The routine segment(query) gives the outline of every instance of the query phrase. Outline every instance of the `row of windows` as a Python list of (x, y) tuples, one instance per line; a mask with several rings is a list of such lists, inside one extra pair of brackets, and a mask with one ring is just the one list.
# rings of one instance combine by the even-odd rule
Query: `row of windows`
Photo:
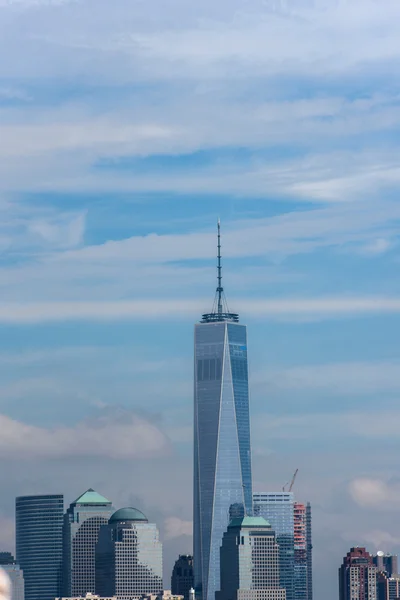
[(199, 359), (197, 362), (197, 381), (211, 381), (220, 380), (222, 376), (222, 362), (220, 358), (213, 358), (209, 359)]
[[(221, 379), (222, 375), (222, 362), (221, 358), (206, 358), (197, 360), (197, 381), (216, 381)], [(232, 359), (231, 365), (233, 382), (240, 381), (247, 382), (248, 379), (247, 362), (241, 359)], [(247, 388), (243, 392), (243, 397), (247, 399)]]

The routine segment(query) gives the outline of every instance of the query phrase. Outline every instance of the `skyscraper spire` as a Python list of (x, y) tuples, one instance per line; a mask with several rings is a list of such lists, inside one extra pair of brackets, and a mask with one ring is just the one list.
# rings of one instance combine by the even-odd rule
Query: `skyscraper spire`
[(218, 309), (217, 311), (220, 316), (223, 312), (222, 301), (223, 296), (222, 277), (221, 254), (221, 244), (220, 223), (220, 219), (218, 219), (217, 229), (218, 233), (218, 262), (217, 264), (218, 282), (217, 292), (218, 296)]
[(230, 313), (222, 285), (221, 238), (221, 230), (220, 219), (218, 219), (217, 226), (217, 285), (213, 308), (211, 313), (207, 313), (202, 316), (202, 322), (205, 323), (230, 321), (235, 322), (239, 322), (239, 315), (235, 313)]

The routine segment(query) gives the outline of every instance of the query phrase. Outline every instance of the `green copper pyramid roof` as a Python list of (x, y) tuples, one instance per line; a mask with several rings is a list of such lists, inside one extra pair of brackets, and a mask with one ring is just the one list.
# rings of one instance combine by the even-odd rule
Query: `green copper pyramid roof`
[(94, 491), (91, 487), (83, 494), (75, 500), (74, 504), (100, 504), (102, 505), (107, 504), (111, 505), (111, 502), (103, 496)]
[(267, 520), (262, 517), (258, 516), (244, 516), (246, 517), (232, 519), (229, 524), (229, 527), (255, 527), (259, 528), (260, 527), (271, 528), (270, 524)]

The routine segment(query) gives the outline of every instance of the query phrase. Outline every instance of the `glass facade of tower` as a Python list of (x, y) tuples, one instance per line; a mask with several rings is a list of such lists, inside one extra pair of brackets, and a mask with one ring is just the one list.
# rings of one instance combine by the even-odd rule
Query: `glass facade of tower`
[(23, 572), (25, 584), (25, 600), (53, 600), (60, 595), (60, 583), (62, 555), (63, 495), (20, 496), (16, 500), (16, 559)]
[(204, 322), (195, 326), (194, 426), (194, 553), (195, 587), (202, 600), (215, 600), (215, 592), (219, 590), (220, 570), (220, 549), (223, 535), (228, 525), (230, 509), (244, 504), (247, 515), (252, 513), (252, 492), (248, 376), (246, 327), (235, 322), (221, 320), (220, 322)]
[(73, 597), (84, 596), (88, 592), (95, 593), (95, 549), (98, 538), (100, 527), (107, 523), (113, 511), (112, 503), (91, 488), (71, 504), (66, 513), (64, 519), (63, 539), (64, 547), (63, 570), (62, 588), (64, 597)]
[(277, 543), (279, 544), (280, 582), (282, 587), (286, 589), (286, 596), (287, 600), (294, 600), (294, 497), (292, 492), (281, 492), (279, 493), (254, 493), (254, 514), (262, 516), (269, 522), (275, 531)]

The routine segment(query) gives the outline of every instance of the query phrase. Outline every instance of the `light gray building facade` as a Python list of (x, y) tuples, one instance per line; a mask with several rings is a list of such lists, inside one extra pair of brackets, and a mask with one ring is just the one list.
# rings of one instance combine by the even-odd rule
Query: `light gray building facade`
[(108, 524), (101, 527), (96, 548), (96, 593), (102, 596), (116, 596), (117, 600), (128, 600), (150, 594), (158, 594), (163, 591), (163, 583), (162, 576), (163, 570), (162, 545), (159, 539), (159, 533), (155, 524), (149, 523), (147, 517), (140, 511), (134, 508), (124, 508), (115, 512), (109, 520)]
[(222, 546), (220, 550), (220, 580), (221, 590), (216, 595), (216, 600), (286, 600), (286, 591), (280, 586), (279, 565), (279, 548), (273, 531), (270, 524), (263, 517), (246, 517), (232, 519), (223, 537)]
[(90, 488), (71, 504), (64, 517), (63, 540), (63, 563), (62, 596), (67, 597), (78, 597), (95, 592), (95, 550), (99, 531), (101, 526), (107, 523), (113, 511), (112, 503), (107, 499)]

